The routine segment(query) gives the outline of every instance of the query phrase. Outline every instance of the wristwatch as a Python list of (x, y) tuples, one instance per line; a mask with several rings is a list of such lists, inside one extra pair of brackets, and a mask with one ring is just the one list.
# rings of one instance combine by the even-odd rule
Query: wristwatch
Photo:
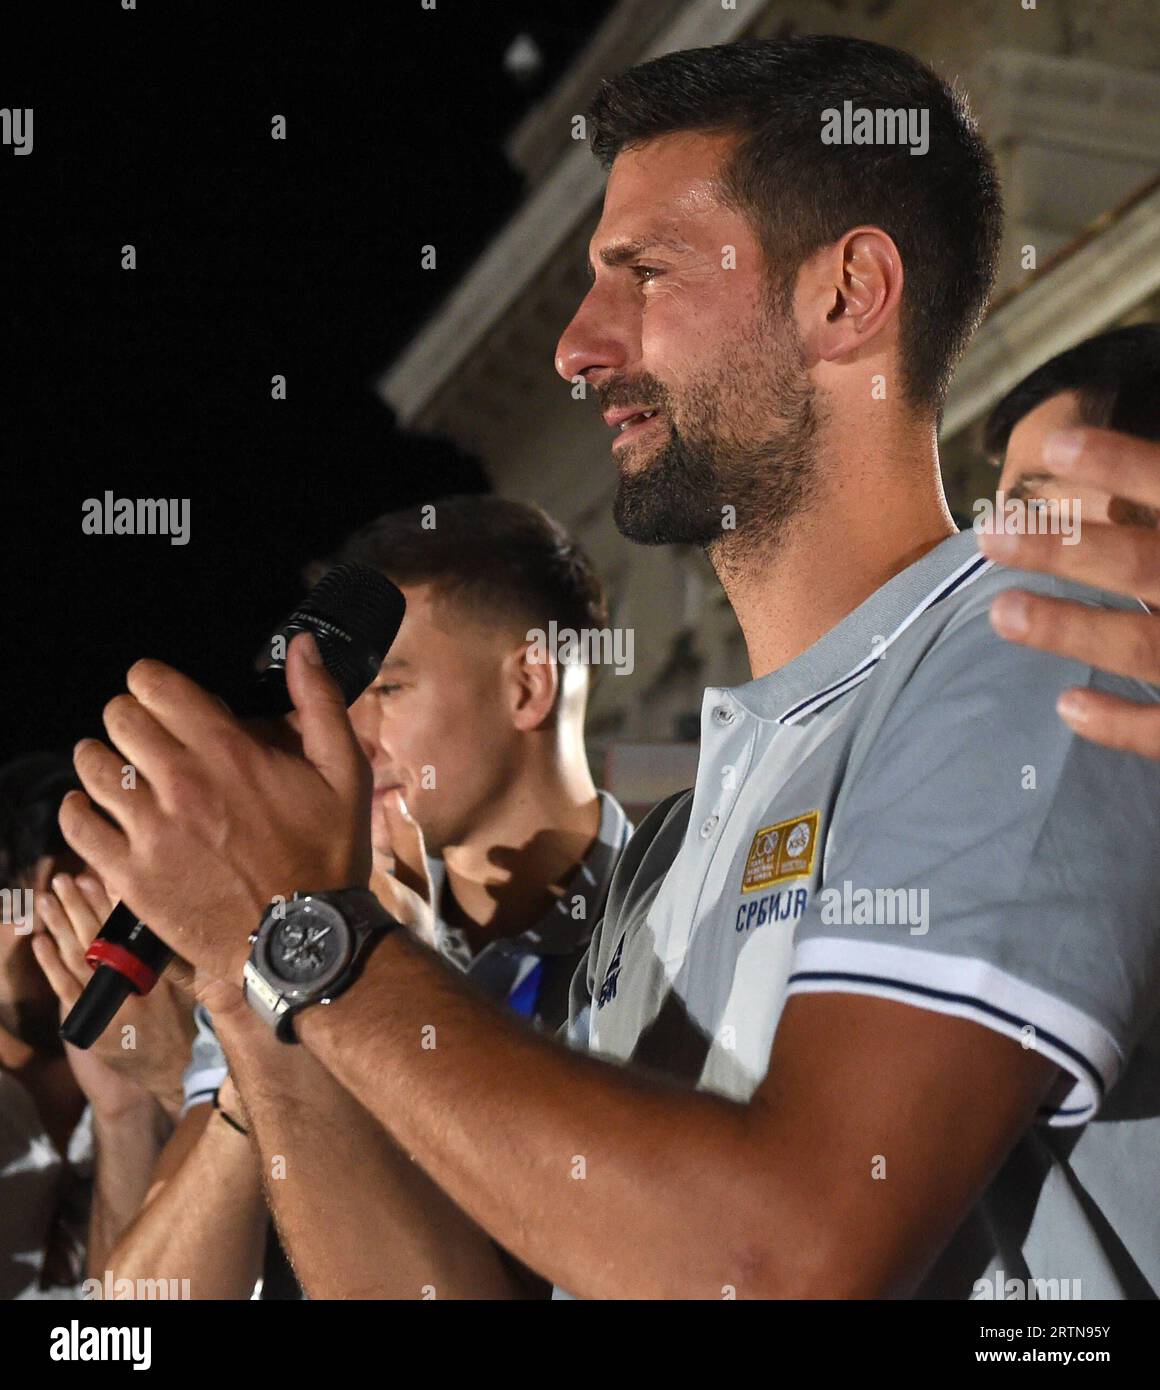
[(399, 923), (384, 909), (372, 892), (363, 888), (305, 894), (297, 893), (287, 902), (278, 901), (265, 911), (257, 931), (250, 935), (252, 950), (243, 972), (243, 990), (248, 1003), (284, 1043), (297, 1043), (291, 1020), (308, 1005), (332, 1002), (356, 980), (372, 947)]

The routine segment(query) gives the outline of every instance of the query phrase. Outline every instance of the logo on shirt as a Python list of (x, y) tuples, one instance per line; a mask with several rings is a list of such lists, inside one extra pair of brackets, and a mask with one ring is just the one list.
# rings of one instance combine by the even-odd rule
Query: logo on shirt
[(597, 1000), (597, 1008), (602, 1009), (616, 997), (618, 980), (620, 972), (625, 933), (622, 933), (601, 984)]
[(740, 902), (736, 912), (735, 929), (736, 933), (749, 932), (770, 923), (798, 920), (806, 910), (809, 900), (809, 889), (804, 887), (782, 889)]
[(816, 810), (773, 825), (760, 828), (753, 838), (743, 873), (742, 892), (747, 893), (767, 888), (782, 881), (811, 874), (814, 861), (820, 812)]

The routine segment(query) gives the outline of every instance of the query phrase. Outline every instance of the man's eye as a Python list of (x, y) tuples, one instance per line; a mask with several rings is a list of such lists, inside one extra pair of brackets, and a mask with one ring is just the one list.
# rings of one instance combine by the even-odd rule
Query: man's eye
[(383, 683), (371, 686), (372, 692), (382, 696), (386, 696), (395, 692), (402, 687), (398, 684)]
[(643, 265), (635, 265), (631, 267), (633, 274), (637, 277), (638, 281), (645, 282), (650, 281), (656, 276), (662, 273), (659, 268)]

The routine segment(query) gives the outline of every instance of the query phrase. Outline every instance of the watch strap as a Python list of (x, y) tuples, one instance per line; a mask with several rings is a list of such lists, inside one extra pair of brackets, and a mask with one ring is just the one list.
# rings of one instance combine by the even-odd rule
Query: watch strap
[[(298, 1040), (292, 1024), (295, 1016), (304, 1009), (316, 1003), (328, 1003), (340, 996), (361, 974), (367, 955), (377, 941), (400, 923), (387, 912), (373, 892), (363, 887), (293, 895), (291, 901), (297, 903), (310, 899), (326, 902), (339, 911), (356, 939), (351, 959), (343, 973), (326, 988), (325, 993), (305, 999), (291, 1000), (266, 978), (256, 964), (259, 948), (258, 942), (243, 972), (243, 990), (248, 1003), (283, 1043), (296, 1044)], [(271, 914), (276, 910), (272, 906), (264, 916), (258, 935), (263, 935), (270, 927)]]

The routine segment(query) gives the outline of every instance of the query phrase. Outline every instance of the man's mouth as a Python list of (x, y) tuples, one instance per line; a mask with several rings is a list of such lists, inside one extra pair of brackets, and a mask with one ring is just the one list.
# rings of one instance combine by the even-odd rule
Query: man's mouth
[(614, 449), (624, 440), (635, 437), (651, 426), (654, 421), (660, 417), (660, 412), (654, 408), (639, 410), (628, 410), (609, 412), (604, 419), (616, 433), (613, 442)]
[(373, 791), (373, 801), (376, 803), (381, 802), (387, 793), (393, 790), (402, 790), (403, 784), (399, 782), (385, 782), (380, 784), (376, 784)]

